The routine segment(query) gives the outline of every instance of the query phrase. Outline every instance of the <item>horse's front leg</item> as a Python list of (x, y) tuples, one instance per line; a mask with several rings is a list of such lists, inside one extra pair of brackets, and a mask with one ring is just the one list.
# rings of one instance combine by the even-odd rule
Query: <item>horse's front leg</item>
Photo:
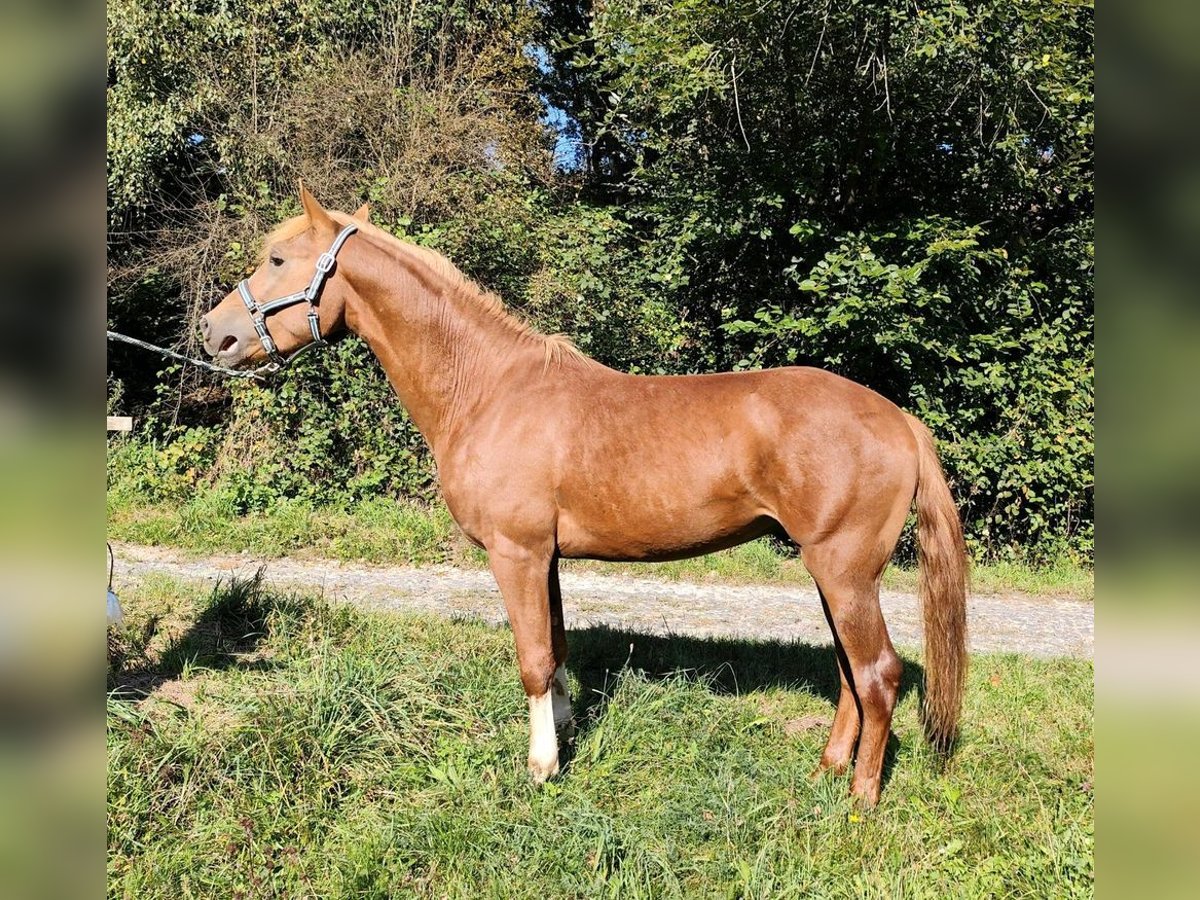
[(554, 562), (553, 551), (536, 550), (503, 541), (497, 546), (488, 548), (490, 565), (503, 597), (515, 640), (521, 678), (528, 700), (530, 720), (530, 744), (527, 767), (533, 779), (540, 783), (557, 774), (559, 767), (554, 701), (556, 673), (560, 661), (556, 660), (554, 626), (551, 612), (550, 575)]

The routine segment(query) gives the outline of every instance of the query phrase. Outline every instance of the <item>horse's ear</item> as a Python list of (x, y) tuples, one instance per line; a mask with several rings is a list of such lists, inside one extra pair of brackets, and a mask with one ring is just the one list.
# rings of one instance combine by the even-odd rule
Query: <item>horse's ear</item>
[(311, 227), (317, 230), (335, 228), (334, 222), (326, 211), (307, 189), (301, 180), (299, 184), (299, 193), (303, 209)]
[(364, 203), (353, 213), (353, 218), (365, 223), (370, 223), (370, 210), (369, 203)]

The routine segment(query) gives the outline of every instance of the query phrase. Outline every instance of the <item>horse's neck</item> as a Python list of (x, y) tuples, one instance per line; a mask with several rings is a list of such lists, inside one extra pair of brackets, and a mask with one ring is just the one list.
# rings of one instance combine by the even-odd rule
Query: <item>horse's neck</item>
[(353, 278), (355, 297), (347, 306), (347, 326), (366, 341), (382, 365), (394, 389), (437, 456), (472, 414), (515, 369), (530, 368), (544, 362), (544, 351), (465, 295), (465, 290), (412, 259), (397, 262), (393, 250), (391, 267), (376, 258), (373, 266), (360, 268)]

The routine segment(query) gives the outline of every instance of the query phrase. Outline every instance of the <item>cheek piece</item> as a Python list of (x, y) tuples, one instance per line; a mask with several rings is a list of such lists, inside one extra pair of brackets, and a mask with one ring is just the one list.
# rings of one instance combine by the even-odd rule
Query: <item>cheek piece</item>
[[(239, 294), (251, 318), (262, 345), (271, 360), (269, 371), (279, 371), (306, 350), (326, 343), (320, 332), (317, 304), (323, 285), (336, 264), (337, 255), (349, 237), (357, 231), (357, 226), (351, 224), (344, 227), (334, 240), (329, 250), (321, 254), (316, 261), (314, 275), (304, 290), (259, 304), (251, 293), (247, 278), (240, 281), (237, 287)], [(300, 348), (288, 358), (282, 356), (267, 329), (265, 317), (272, 312), (302, 302), (308, 303), (307, 317), (313, 340)]]

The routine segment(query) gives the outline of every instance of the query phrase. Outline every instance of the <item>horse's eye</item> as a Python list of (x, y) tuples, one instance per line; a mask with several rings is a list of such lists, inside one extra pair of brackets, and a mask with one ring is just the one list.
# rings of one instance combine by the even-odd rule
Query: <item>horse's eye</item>
[(284, 261), (283, 259), (275, 255), (271, 255), (269, 259), (272, 266), (278, 267), (282, 265)]

